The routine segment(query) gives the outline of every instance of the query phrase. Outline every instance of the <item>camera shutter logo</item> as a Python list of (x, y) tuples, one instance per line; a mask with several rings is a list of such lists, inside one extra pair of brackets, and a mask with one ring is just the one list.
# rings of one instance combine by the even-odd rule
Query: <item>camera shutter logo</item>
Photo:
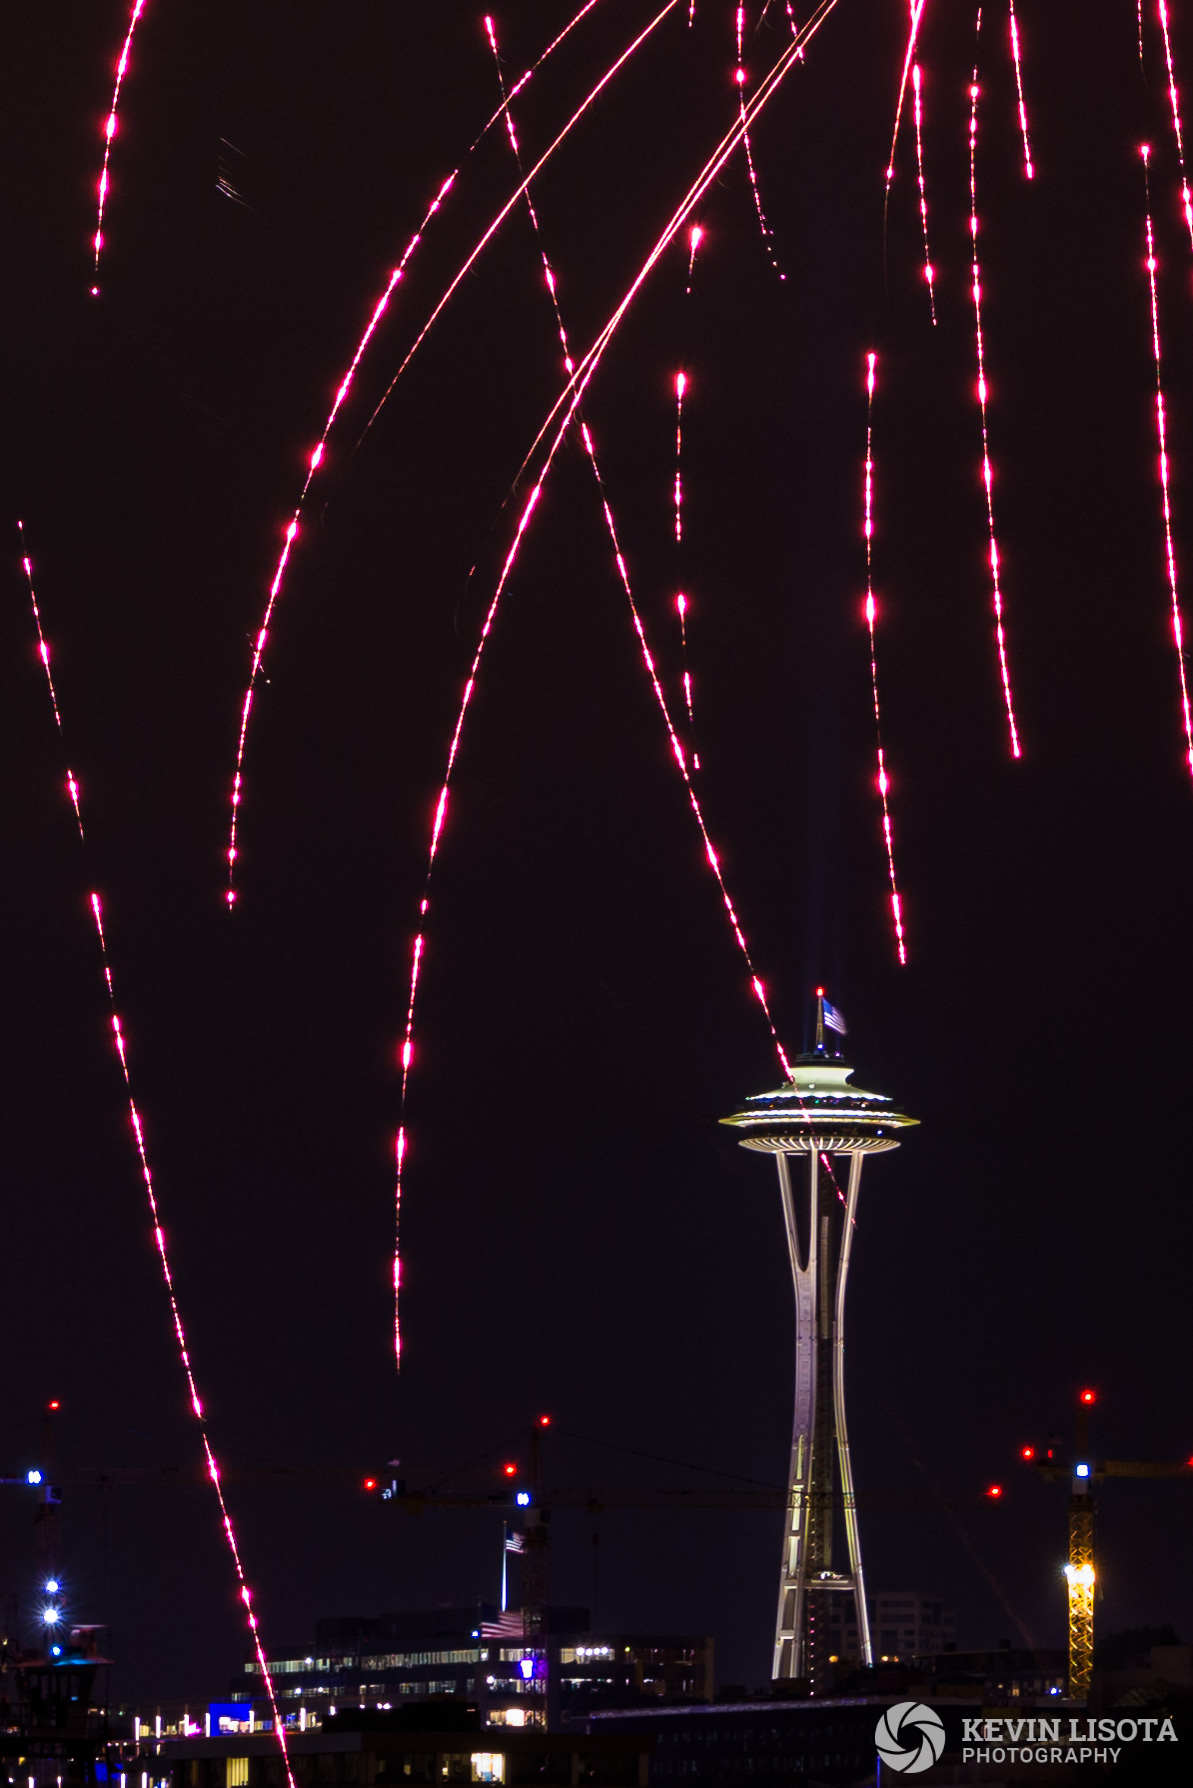
[(884, 1765), (898, 1773), (917, 1774), (931, 1767), (939, 1758), (945, 1747), (945, 1728), (938, 1714), (926, 1705), (908, 1701), (892, 1705), (878, 1721), (875, 1734), (876, 1749)]

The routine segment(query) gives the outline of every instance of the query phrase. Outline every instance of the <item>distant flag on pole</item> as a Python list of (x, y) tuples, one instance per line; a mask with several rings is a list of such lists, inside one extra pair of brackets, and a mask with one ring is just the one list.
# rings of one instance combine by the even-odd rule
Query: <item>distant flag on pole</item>
[(840, 1011), (831, 1005), (827, 998), (822, 997), (823, 1019), (825, 1026), (841, 1035), (845, 1035), (847, 1031), (846, 1021)]
[(524, 1535), (520, 1532), (512, 1532), (507, 1528), (505, 1533), (504, 1548), (507, 1553), (523, 1554), (525, 1550)]

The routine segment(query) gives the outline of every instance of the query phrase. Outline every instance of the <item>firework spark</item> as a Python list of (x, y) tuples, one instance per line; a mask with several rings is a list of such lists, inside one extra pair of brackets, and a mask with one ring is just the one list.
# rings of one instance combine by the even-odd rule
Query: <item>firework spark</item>
[(896, 151), (907, 87), (915, 57), (919, 31), (926, 0), (910, 0), (910, 13), (909, 30), (897, 99), (891, 146), (885, 180), (885, 197), (889, 199), (890, 188), (894, 179)]
[(787, 277), (780, 267), (775, 253), (772, 230), (769, 225), (762, 205), (761, 192), (745, 114), (745, 89), (747, 77), (743, 62), (743, 38), (745, 19), (745, 6), (739, 3), (736, 10), (736, 41), (737, 59), (734, 75), (737, 92), (742, 141), (755, 208), (763, 243), (772, 266), (782, 282)]
[[(49, 647), (44, 632), (35, 590), (31, 560), (24, 550), (24, 523), (18, 519), (17, 526), (22, 546), (22, 565), (26, 578), (32, 614), (38, 642), (38, 656), (44, 670), (53, 716), (60, 740), (65, 750), (65, 737), (62, 718), (52, 673)], [(76, 778), (67, 762), (65, 769), (65, 785), (74, 813), (80, 840), (84, 839), (80, 791)]]
[(1025, 177), (1030, 180), (1034, 178), (1034, 167), (1031, 153), (1030, 138), (1022, 75), (1020, 39), (1013, 0), (1009, 0), (1009, 35), (1016, 82), (1018, 115), (1023, 147)]
[(98, 202), (96, 227), (92, 244), (94, 256), (92, 296), (99, 296), (98, 280), (100, 257), (104, 245), (103, 226), (105, 210), (110, 190), (110, 165), (112, 145), (118, 129), (118, 113), (121, 90), (128, 68), (136, 29), (147, 6), (149, 0), (136, 0), (134, 5), (117, 65), (115, 83), (104, 131), (104, 149), (97, 193)]
[[(240, 810), (244, 795), (244, 764), (250, 721), (272, 619), (282, 591), (310, 489), (317, 472), (325, 464), (328, 441), (334, 425), (348, 397), (363, 358), (389, 306), (390, 301), (426, 231), (454, 186), (462, 167), (503, 114), (501, 106), (489, 117), (458, 167), (443, 181), (418, 227), (406, 245), (375, 306), (333, 400), (320, 437), (308, 457), (306, 477), (282, 541), (262, 618), (254, 639), (247, 681), (241, 707), (231, 794), (227, 851), (228, 883), (224, 898), (229, 908), (235, 904)], [(541, 66), (600, 0), (588, 0), (511, 88), (511, 95), (521, 91)], [(593, 95), (581, 106), (537, 164), (535, 172), (545, 163), (592, 101)]]
[[(223, 1492), (218, 1462), (209, 1436), (207, 1419), (198, 1388), (157, 1197), (144, 1124), (134, 1096), (127, 1039), (118, 1007), (100, 896), (92, 890), (88, 904), (99, 947), (101, 965), (108, 1001), (113, 1042), (122, 1074), (131, 1127), (158, 1258), (193, 1416), (198, 1424), (206, 1466), (213, 1487), (253, 1650), (272, 1710), (274, 1729), (285, 1767), (289, 1788), (295, 1788), (282, 1717), (270, 1669), (265, 1655), (236, 1532)], [(28, 583), (40, 659), (44, 667), (56, 727), (65, 746), (65, 731), (57, 695), (50, 672), (49, 653), (34, 589), (30, 558), (24, 554), (23, 565)], [(79, 785), (68, 767), (65, 783), (76, 818), (80, 839), (84, 838)], [(17, 524), (24, 548), (24, 525), (19, 520)]]
[(1180, 104), (1175, 76), (1170, 34), (1167, 0), (1158, 0), (1158, 14), (1161, 27), (1165, 54), (1169, 98), (1181, 177), (1181, 193), (1182, 207), (1191, 243), (1193, 247), (1193, 196), (1190, 191), (1186, 172)]
[(919, 203), (924, 249), (925, 276), (929, 294), (931, 319), (934, 327), (937, 322), (934, 287), (935, 272), (930, 253), (927, 204), (922, 141), (922, 77), (920, 65), (916, 63), (913, 68), (914, 119)]
[(872, 559), (874, 516), (873, 406), (876, 381), (877, 354), (871, 351), (867, 356), (866, 376), (867, 406), (866, 449), (864, 483), (864, 527), (866, 570), (866, 595), (864, 609), (869, 635), (871, 684), (876, 735), (877, 763), (877, 786), (881, 801), (883, 834), (889, 872), (891, 909), (898, 959), (903, 966), (907, 962), (904, 921), (896, 874), (893, 833), (889, 801), (890, 781), (886, 766), (882, 730), (877, 667), (876, 638), (877, 607), (873, 590)]
[[(1166, 416), (1162, 376), (1162, 359), (1157, 290), (1157, 266), (1149, 191), (1146, 209), (1146, 265), (1149, 283), (1153, 349), (1156, 378), (1156, 417), (1158, 448), (1158, 462), (1164, 527), (1166, 568), (1171, 600), (1172, 629), (1177, 661), (1181, 710), (1186, 747), (1186, 763), (1193, 774), (1193, 730), (1184, 646), (1177, 568), (1174, 549), (1170, 492), (1170, 465), (1167, 442)], [(1147, 187), (1150, 148), (1146, 145), (1141, 147)]]
[(969, 153), (970, 213), (972, 282), (977, 368), (977, 394), (980, 407), (982, 443), (982, 476), (985, 493), (989, 540), (989, 560), (998, 662), (1012, 754), (1017, 759), (1022, 755), (1015, 716), (1009, 668), (992, 486), (993, 480), (989, 450), (988, 407), (989, 388), (986, 375), (985, 346), (982, 322), (982, 293), (979, 255), (976, 174), (976, 153), (980, 89), (976, 63), (970, 89)]

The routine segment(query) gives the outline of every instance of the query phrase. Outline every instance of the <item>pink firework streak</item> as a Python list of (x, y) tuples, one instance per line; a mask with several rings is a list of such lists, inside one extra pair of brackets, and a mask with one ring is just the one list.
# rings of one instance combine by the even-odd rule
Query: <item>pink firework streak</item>
[[(317, 443), (309, 455), (307, 473), (294, 511), (285, 532), (264, 612), (253, 646), (249, 675), (242, 704), (231, 795), (231, 812), (227, 850), (228, 882), (225, 899), (230, 908), (236, 901), (235, 878), (238, 855), (239, 810), (243, 800), (243, 770), (251, 713), (273, 614), (281, 594), (310, 487), (325, 459), (329, 435), (349, 395), (358, 368), (388, 308), (392, 296), (427, 229), (459, 177), (459, 166), (442, 183), (414, 235), (410, 238), (373, 311), (339, 387)], [(526, 70), (514, 85), (512, 93), (520, 92), (542, 65), (600, 0), (588, 0), (549, 44), (532, 67)], [(503, 117), (500, 107), (489, 118), (467, 152), (470, 157), (493, 126)], [(538, 164), (540, 168), (590, 102), (585, 102)]]
[(682, 467), (682, 418), (683, 402), (688, 383), (686, 374), (681, 371), (676, 374), (674, 384), (676, 399), (676, 465), (673, 494), (674, 504), (674, 533), (677, 544), (682, 542), (683, 498)]
[[(38, 655), (44, 670), (51, 707), (60, 740), (65, 748), (65, 738), (62, 719), (51, 669), (49, 647), (44, 634), (40, 612), (36, 597), (31, 560), (24, 550), (24, 524), (19, 519), (17, 525), (22, 545), (22, 563), (27, 582), (31, 608), (38, 641)], [(65, 785), (75, 816), (80, 839), (84, 838), (79, 785), (68, 763), (65, 772)]]
[[(110, 189), (110, 163), (112, 144), (118, 129), (118, 109), (122, 85), (128, 69), (133, 40), (138, 24), (148, 4), (148, 0), (136, 0), (131, 16), (117, 66), (115, 83), (108, 115), (104, 129), (104, 148), (101, 171), (98, 184), (98, 204), (96, 228), (93, 241), (94, 259), (94, 278), (98, 282), (100, 256), (104, 245), (103, 220)], [(91, 296), (99, 296), (99, 286), (96, 282), (91, 289)]]
[(910, 0), (910, 16), (909, 31), (897, 100), (891, 147), (885, 179), (886, 195), (888, 199), (895, 172), (896, 151), (907, 87), (915, 56), (920, 26), (926, 0)]
[[(429, 889), (448, 810), (451, 779), (486, 646), (504, 593), (550, 470), (608, 346), (634, 298), (740, 143), (740, 122), (723, 137), (652, 248), (635, 279), (545, 419), (527, 461), (563, 410), (535, 483), (523, 507), (483, 623), (464, 688), (447, 755), (445, 773), (433, 815), (420, 917), (425, 918), (429, 905)], [(765, 987), (755, 969), (747, 941), (726, 884), (719, 857), (713, 845), (637, 609), (611, 511), (602, 486), (602, 507), (648, 674), (702, 840), (736, 942), (746, 962), (752, 992), (765, 1017), (780, 1064), (790, 1079), (791, 1066), (774, 1024)], [(404, 1111), (415, 1053), (414, 1040), (418, 985), (426, 948), (425, 933), (421, 927), (414, 943), (401, 1061), (400, 1118), (395, 1150), (396, 1182), (395, 1205), (400, 1216), (409, 1140)], [(839, 2), (824, 0), (798, 40), (792, 43), (759, 86), (746, 112), (749, 123), (775, 93), (803, 47)], [(402, 1346), (400, 1307), (395, 1309), (394, 1356), (400, 1369)], [(598, 478), (595, 449), (586, 424), (581, 423), (582, 438)], [(394, 1257), (394, 1293), (400, 1292), (402, 1277), (400, 1256)]]
[[(692, 763), (695, 770), (700, 770), (700, 761), (694, 738), (695, 729), (692, 679), (689, 665), (687, 618), (690, 604), (685, 594), (681, 592), (676, 596), (676, 609), (679, 620), (682, 664), (682, 686), (692, 742)], [(675, 376), (676, 408), (676, 465), (674, 487), (674, 531), (677, 548), (681, 545), (683, 536), (682, 423), (683, 403), (688, 384), (687, 375), (681, 371)]]
[(989, 555), (999, 672), (1007, 717), (1012, 755), (1018, 760), (1021, 753), (1013, 702), (1004, 623), (999, 554), (995, 526), (988, 428), (988, 389), (981, 307), (981, 280), (978, 247), (978, 226), (976, 187), (976, 154), (979, 89), (976, 65), (970, 90), (969, 154), (972, 280), (977, 368), (977, 393), (980, 407), (982, 440), (982, 475), (986, 501), (989, 539)]
[(691, 294), (696, 254), (704, 235), (703, 228), (699, 225), (692, 225), (689, 235), (689, 253), (685, 293), (686, 297)]
[(736, 39), (737, 59), (734, 77), (737, 90), (742, 141), (756, 213), (764, 246), (771, 264), (782, 282), (787, 277), (780, 267), (775, 254), (772, 231), (767, 221), (762, 204), (761, 193), (745, 115), (745, 97), (746, 73), (743, 63), (744, 4), (736, 8)]
[[(183, 1322), (150, 1163), (143, 1119), (135, 1102), (130, 1071), (128, 1045), (116, 1001), (113, 976), (99, 895), (92, 891), (88, 902), (99, 946), (102, 970), (109, 1003), (112, 1035), (125, 1086), (130, 1122), (180, 1359), (188, 1391), (191, 1410), (198, 1424), (208, 1473), (213, 1486), (257, 1665), (265, 1684), (289, 1786), (295, 1788), (282, 1718), (264, 1649), (234, 1525), (222, 1489), (219, 1466), (210, 1438)], [(60, 736), (64, 738), (62, 716), (49, 669), (49, 654), (33, 589), (31, 563), (26, 555), (23, 561), (29, 587), (40, 657), (45, 669), (54, 717)], [(83, 830), (79, 786), (68, 768), (65, 781), (82, 840)], [(17, 526), (24, 540), (23, 522)]]
[(1025, 177), (1030, 180), (1034, 178), (1034, 167), (1031, 153), (1029, 129), (1022, 74), (1020, 39), (1013, 0), (1009, 0), (1009, 35), (1016, 82), (1018, 115), (1023, 147)]
[(899, 964), (905, 965), (907, 960), (902, 905), (897, 883), (892, 825), (889, 804), (890, 782), (885, 762), (877, 672), (876, 635), (877, 611), (872, 579), (872, 548), (874, 529), (873, 403), (876, 379), (877, 355), (871, 351), (867, 357), (866, 383), (867, 397), (867, 421), (864, 489), (864, 529), (866, 560), (866, 583), (865, 616), (869, 633), (871, 680), (877, 751), (877, 787), (881, 798), (883, 833), (889, 872), (891, 909)]
[[(1174, 550), (1170, 493), (1170, 471), (1166, 431), (1166, 416), (1162, 379), (1162, 362), (1156, 274), (1157, 267), (1149, 192), (1146, 211), (1146, 264), (1149, 282), (1153, 348), (1156, 377), (1156, 413), (1159, 473), (1162, 496), (1166, 566), (1171, 599), (1173, 637), (1177, 658), (1181, 710), (1186, 746), (1186, 763), (1193, 774), (1193, 731), (1184, 647), (1177, 569)], [(1141, 146), (1141, 153), (1144, 164), (1146, 185), (1150, 151), (1149, 146)]]
[[(1186, 172), (1183, 142), (1183, 133), (1179, 97), (1175, 76), (1170, 34), (1168, 9), (1166, 0), (1158, 0), (1158, 14), (1162, 32), (1165, 54), (1169, 97), (1181, 176), (1181, 191), (1182, 207), (1191, 243), (1193, 247), (1193, 197), (1190, 193)], [(1142, 45), (1142, 31), (1139, 38)]]
[(929, 294), (932, 324), (936, 327), (937, 319), (935, 307), (934, 284), (935, 272), (931, 258), (929, 242), (928, 213), (922, 141), (922, 77), (920, 65), (916, 63), (913, 68), (914, 119), (919, 203), (923, 237), (925, 264), (925, 276)]
[(447, 287), (402, 361), (362, 432), (360, 441), (373, 426), (396, 386), (457, 289), (489, 242), (544, 166), (606, 87), (678, 4), (681, 0), (669, 0), (607, 70), (497, 213)]
[[(561, 412), (566, 412), (564, 427), (570, 422), (615, 333), (649, 277), (742, 141), (740, 122), (735, 122), (713, 151), (654, 244), (625, 294), (577, 367), (575, 377), (560, 394), (546, 416), (516, 476), (520, 479)], [(750, 126), (777, 92), (807, 44), (839, 4), (839, 0), (822, 0), (796, 40), (792, 42), (760, 83), (746, 108), (746, 123)]]

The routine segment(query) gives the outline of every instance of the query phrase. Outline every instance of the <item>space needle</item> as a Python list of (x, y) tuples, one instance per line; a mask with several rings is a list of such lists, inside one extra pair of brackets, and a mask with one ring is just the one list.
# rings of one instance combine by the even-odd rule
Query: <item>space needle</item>
[[(798, 1057), (785, 1087), (746, 1099), (743, 1109), (720, 1121), (736, 1129), (742, 1147), (775, 1156), (795, 1294), (796, 1328), (795, 1408), (774, 1648), (774, 1680), (807, 1679), (816, 1694), (829, 1686), (830, 1612), (833, 1596), (848, 1595), (853, 1601), (862, 1664), (873, 1663), (846, 1419), (843, 1376), (846, 1284), (856, 1226), (863, 1158), (899, 1147), (898, 1131), (919, 1121), (897, 1112), (888, 1097), (854, 1088), (838, 1042), (846, 1026), (818, 988), (814, 1050)], [(842, 1511), (847, 1570), (834, 1543), (837, 1509)], [(844, 1188), (838, 1176), (845, 1161), (849, 1165)]]

